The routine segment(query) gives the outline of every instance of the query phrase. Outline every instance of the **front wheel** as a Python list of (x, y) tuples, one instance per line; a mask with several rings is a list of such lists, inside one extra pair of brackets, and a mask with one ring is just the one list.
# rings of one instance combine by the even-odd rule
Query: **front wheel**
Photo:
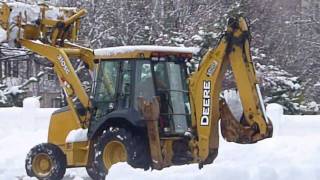
[(64, 176), (66, 169), (67, 164), (66, 162), (66, 158), (62, 150), (57, 146), (53, 144), (48, 143), (44, 143), (36, 146), (31, 149), (27, 156), (25, 163), (25, 167), (27, 175), (31, 177), (35, 177), (42, 180), (61, 180)]

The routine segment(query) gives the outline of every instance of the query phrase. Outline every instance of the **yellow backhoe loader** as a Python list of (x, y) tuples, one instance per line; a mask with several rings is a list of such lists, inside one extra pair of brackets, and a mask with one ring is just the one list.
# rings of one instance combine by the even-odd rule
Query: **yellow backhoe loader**
[[(25, 166), (27, 174), (36, 178), (53, 180), (62, 179), (67, 168), (80, 167), (86, 167), (89, 176), (98, 180), (105, 178), (111, 166), (119, 162), (126, 162), (134, 168), (153, 169), (161, 169), (175, 165), (198, 163), (200, 169), (203, 165), (212, 163), (218, 154), (219, 140), (219, 120), (223, 137), (228, 141), (237, 143), (248, 144), (256, 142), (272, 136), (272, 125), (266, 116), (263, 102), (250, 53), (250, 33), (244, 17), (234, 17), (229, 19), (226, 31), (215, 49), (208, 50), (196, 71), (190, 74), (188, 64), (192, 57), (193, 48), (186, 48), (155, 46), (129, 46), (98, 49), (94, 50), (76, 45), (81, 18), (87, 13), (85, 9), (80, 10), (73, 8), (58, 8), (62, 15), (55, 19), (50, 18), (46, 14), (54, 8), (46, 5), (39, 5), (39, 15), (37, 20), (31, 22), (27, 19), (28, 11), (21, 12), (13, 18), (11, 14), (17, 4), (3, 3), (1, 7), (1, 27), (10, 34), (13, 27), (17, 29), (16, 45), (20, 45), (46, 58), (51, 62), (65, 93), (68, 105), (54, 112), (51, 117), (48, 134), (48, 141), (32, 148), (27, 156)], [(243, 107), (243, 114), (241, 119), (236, 119), (229, 108), (225, 100), (220, 96), (223, 77), (226, 69), (230, 65), (232, 69)], [(71, 63), (72, 58), (80, 58), (94, 74), (92, 92), (88, 95), (83, 87)]]

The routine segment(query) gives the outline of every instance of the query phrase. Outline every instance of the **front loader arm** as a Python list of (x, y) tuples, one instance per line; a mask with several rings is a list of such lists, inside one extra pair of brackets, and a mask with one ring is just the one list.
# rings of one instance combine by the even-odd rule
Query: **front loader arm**
[[(254, 66), (250, 55), (249, 38), (250, 36), (246, 22), (244, 18), (241, 17), (229, 19), (227, 31), (220, 41), (216, 48), (208, 51), (202, 60), (198, 70), (190, 77), (189, 82), (190, 97), (192, 109), (192, 127), (197, 130), (198, 138), (198, 150), (200, 161), (205, 162), (209, 160), (211, 155), (215, 153), (219, 145), (218, 129), (219, 119), (222, 118), (221, 127), (222, 133), (228, 141), (240, 143), (252, 143), (272, 136), (272, 125), (269, 124), (264, 112), (264, 107), (258, 87)], [(220, 95), (222, 83), (226, 69), (229, 64), (232, 69), (240, 96), (244, 111), (244, 116), (245, 120), (241, 122), (237, 121), (231, 113), (223, 99), (220, 99)]]
[[(68, 105), (71, 110), (78, 118), (78, 122), (80, 123), (80, 127), (84, 128), (88, 126), (88, 122), (90, 114), (91, 103), (89, 98), (85, 90), (82, 86), (81, 82), (74, 69), (69, 58), (71, 56), (75, 56), (77, 49), (65, 48), (59, 48), (49, 45), (30, 40), (21, 39), (20, 42), (23, 46), (40, 55), (47, 58), (51, 62), (52, 62), (54, 66), (54, 70), (58, 77), (61, 85), (65, 93), (67, 99)], [(82, 105), (81, 109), (84, 112), (78, 112), (74, 101), (78, 99)]]
[[(85, 90), (82, 86), (81, 82), (72, 65), (70, 59), (74, 57), (83, 61), (87, 68), (89, 68), (91, 71), (95, 69), (94, 56), (93, 50), (88, 48), (82, 47), (72, 43), (76, 41), (78, 37), (80, 19), (87, 13), (86, 9), (78, 10), (74, 8), (59, 8), (59, 17), (56, 19), (49, 19), (46, 15), (49, 11), (52, 8), (43, 4), (39, 6), (40, 12), (37, 20), (31, 22), (27, 20), (27, 14), (32, 7), (26, 6), (22, 13), (18, 14), (14, 21), (10, 22), (12, 26), (18, 27), (18, 33), (16, 36), (15, 42), (36, 53), (44, 57), (53, 63), (53, 68), (65, 93), (69, 108), (78, 122), (80, 127), (84, 128), (88, 127), (89, 121), (91, 114), (91, 102)], [(11, 4), (3, 3), (0, 9), (1, 14), (0, 19), (0, 23), (1, 27), (8, 31), (8, 36), (11, 32), (9, 26), (9, 19), (12, 8), (16, 8)], [(63, 16), (61, 16), (61, 12), (63, 12)]]

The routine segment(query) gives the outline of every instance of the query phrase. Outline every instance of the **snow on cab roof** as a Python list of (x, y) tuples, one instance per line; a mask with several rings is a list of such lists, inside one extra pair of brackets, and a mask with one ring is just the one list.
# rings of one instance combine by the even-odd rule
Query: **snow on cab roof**
[(181, 47), (165, 46), (145, 45), (141, 45), (139, 46), (126, 46), (112, 47), (99, 49), (95, 49), (94, 52), (95, 56), (98, 57), (114, 56), (115, 55), (128, 53), (136, 51), (144, 51), (163, 52), (167, 52), (186, 53), (192, 53), (194, 54), (198, 52), (199, 50), (199, 48), (195, 47)]

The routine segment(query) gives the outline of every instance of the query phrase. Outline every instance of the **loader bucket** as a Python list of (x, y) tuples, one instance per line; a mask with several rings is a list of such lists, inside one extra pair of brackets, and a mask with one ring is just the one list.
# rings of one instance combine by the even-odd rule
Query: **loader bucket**
[(226, 99), (221, 99), (220, 102), (220, 108), (221, 120), (220, 124), (222, 136), (229, 142), (233, 142), (241, 144), (251, 144), (264, 139), (272, 137), (272, 131), (273, 133), (272, 125), (271, 121), (268, 120), (267, 124), (268, 128), (268, 133), (264, 136), (260, 134), (257, 126), (250, 126), (245, 122), (247, 121), (243, 120), (244, 116), (242, 116), (242, 120), (237, 119), (231, 111), (228, 105), (225, 100)]

